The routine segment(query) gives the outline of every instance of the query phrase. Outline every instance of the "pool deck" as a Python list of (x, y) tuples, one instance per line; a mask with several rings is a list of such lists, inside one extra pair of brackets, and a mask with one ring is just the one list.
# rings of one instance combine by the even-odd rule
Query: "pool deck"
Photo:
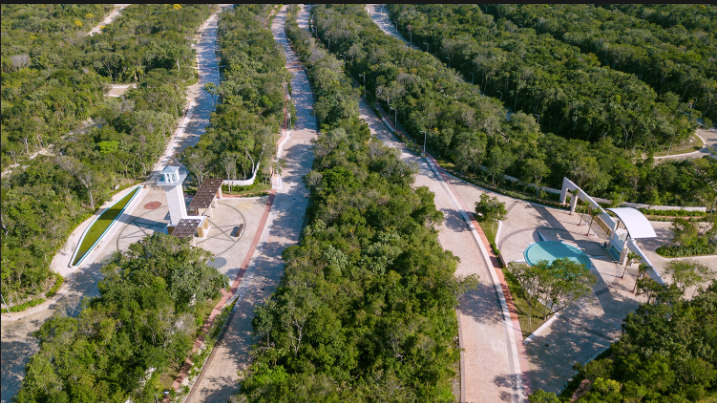
[[(543, 240), (560, 241), (577, 247), (589, 256), (592, 264), (591, 270), (598, 278), (591, 297), (562, 312), (549, 328), (526, 345), (530, 368), (533, 390), (540, 389), (558, 393), (575, 372), (572, 368), (576, 362), (584, 363), (609, 346), (611, 342), (620, 336), (622, 320), (646, 299), (631, 294), (635, 282), (637, 264), (621, 280), (622, 268), (615, 264), (602, 245), (607, 239), (605, 233), (594, 223), (591, 228), (591, 233), (597, 232), (597, 236), (586, 236), (587, 226), (577, 213), (570, 215), (569, 211), (551, 208), (514, 199), (496, 194), (499, 200), (506, 203), (508, 218), (502, 224), (496, 243), (506, 262), (524, 260), (523, 252), (529, 245)], [(466, 204), (473, 205), (483, 192), (477, 187), (451, 177), (451, 182)]]

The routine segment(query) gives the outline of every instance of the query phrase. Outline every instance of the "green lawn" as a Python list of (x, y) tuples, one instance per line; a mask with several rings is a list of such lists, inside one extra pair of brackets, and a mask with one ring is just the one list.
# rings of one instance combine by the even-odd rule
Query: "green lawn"
[[(530, 309), (523, 295), (523, 291), (520, 285), (505, 267), (503, 273), (510, 290), (511, 296), (514, 302), (521, 327), (523, 338), (526, 338), (534, 331), (545, 322), (540, 314), (544, 309), (543, 305), (535, 306)], [(495, 238), (498, 226), (497, 224), (494, 226), (490, 223), (478, 221), (491, 244), (494, 245), (494, 253), (497, 246), (495, 243)], [(530, 316), (527, 314), (530, 310)]]
[(73, 262), (73, 265), (76, 265), (94, 245), (120, 214), (135, 194), (139, 191), (140, 187), (138, 187), (133, 191), (129, 192), (127, 195), (104, 212), (100, 216), (92, 225), (88, 232), (86, 234), (80, 246)]
[(229, 192), (229, 188), (226, 184), (222, 186), (222, 190), (223, 194), (230, 195), (239, 195), (256, 193), (260, 193), (266, 191), (271, 190), (271, 183), (265, 183), (257, 179), (253, 185), (247, 186), (233, 186), (231, 192)]
[[(523, 337), (525, 339), (540, 326), (546, 321), (542, 318), (542, 313), (545, 307), (538, 303), (530, 309), (530, 316), (528, 315), (529, 307), (526, 301), (523, 297), (523, 291), (520, 285), (507, 269), (503, 269), (504, 276), (508, 285), (517, 311)], [(530, 319), (532, 316), (532, 322)]]

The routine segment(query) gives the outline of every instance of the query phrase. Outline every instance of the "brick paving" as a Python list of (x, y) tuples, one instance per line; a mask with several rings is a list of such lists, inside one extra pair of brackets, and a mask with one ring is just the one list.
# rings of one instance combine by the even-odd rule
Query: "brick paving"
[[(316, 124), (311, 112), (313, 108), (313, 97), (306, 74), (301, 69), (293, 73), (292, 88), (297, 114), (293, 135), (283, 147), (283, 157), (286, 163), (283, 171), (280, 188), (276, 190), (274, 202), (262, 231), (258, 232), (258, 245), (242, 275), (242, 280), (234, 285), (238, 300), (224, 334), (216, 346), (186, 401), (191, 402), (217, 402), (226, 401), (238, 390), (238, 383), (241, 379), (239, 372), (247, 370), (250, 362), (249, 352), (253, 342), (251, 322), (255, 306), (265, 301), (276, 288), (283, 273), (282, 251), (287, 247), (298, 242), (308, 201), (308, 192), (301, 178), (310, 171), (313, 161), (311, 139), (316, 138)], [(297, 66), (298, 59), (291, 49), (284, 32), (284, 25), (286, 18), (286, 7), (282, 7), (275, 17), (271, 28), (277, 42), (284, 46), (288, 65)], [(298, 17), (307, 18), (305, 11)]]

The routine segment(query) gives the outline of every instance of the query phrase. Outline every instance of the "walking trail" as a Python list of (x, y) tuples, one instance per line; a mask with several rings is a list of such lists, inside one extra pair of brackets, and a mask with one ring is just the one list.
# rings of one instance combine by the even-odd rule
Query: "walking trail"
[[(100, 271), (101, 263), (109, 248), (116, 244), (110, 240), (120, 231), (120, 225), (114, 225), (104, 237), (102, 242), (85, 260), (80, 267), (70, 267), (70, 260), (75, 246), (85, 230), (96, 216), (103, 213), (105, 209), (125, 195), (131, 189), (127, 189), (113, 196), (111, 200), (105, 203), (94, 215), (77, 227), (69, 237), (65, 245), (52, 260), (51, 268), (65, 277), (65, 282), (55, 296), (42, 304), (19, 313), (13, 313), (11, 318), (7, 313), (2, 313), (1, 342), (2, 353), (1, 364), (1, 395), (2, 403), (8, 402), (17, 394), (24, 376), (24, 368), (30, 358), (39, 348), (37, 342), (32, 335), (46, 320), (57, 314), (73, 316), (77, 314), (81, 297), (93, 297), (99, 294), (97, 284), (102, 278)], [(190, 107), (167, 147), (165, 153), (154, 168), (155, 172), (161, 171), (166, 165), (174, 160), (174, 156), (188, 146), (196, 144), (209, 122), (209, 117), (214, 108), (211, 96), (201, 89), (208, 82), (219, 83), (219, 76), (215, 52), (217, 32), (216, 12), (205, 23), (198, 32), (197, 56), (200, 78), (198, 83), (188, 88), (188, 100)], [(123, 215), (139, 216), (145, 210), (139, 211), (146, 202), (145, 198), (150, 192), (149, 187), (140, 191)]]
[[(455, 275), (479, 274), (481, 280), (479, 289), (463, 296), (458, 312), (461, 340), (464, 351), (461, 360), (461, 402), (496, 402), (500, 401), (517, 402), (525, 401), (525, 395), (529, 387), (527, 360), (523, 346), (518, 323), (508, 309), (512, 304), (508, 295), (504, 295), (504, 281), (501, 274), (497, 273), (484, 245), (480, 244), (476, 235), (478, 229), (474, 221), (468, 224), (469, 210), (461, 198), (447, 181), (440, 167), (430, 158), (424, 159), (408, 151), (403, 143), (396, 141), (383, 122), (373, 113), (363, 99), (360, 103), (361, 117), (368, 122), (372, 132), (386, 144), (400, 149), (402, 159), (417, 164), (419, 168), (415, 186), (428, 186), (435, 195), (435, 206), (444, 213), (445, 220), (439, 232), (439, 240), (444, 248), (454, 253), (461, 260)], [(378, 24), (381, 14), (375, 5), (367, 5), (369, 14), (385, 33), (402, 40), (399, 34), (385, 23)]]
[[(313, 109), (313, 97), (308, 79), (296, 54), (292, 51), (285, 33), (286, 9), (285, 5), (277, 14), (271, 27), (275, 40), (284, 47), (287, 68), (294, 74), (291, 85), (297, 116), (293, 134), (284, 146), (285, 167), (282, 174), (283, 178), (277, 192), (257, 248), (237, 289), (238, 301), (229, 319), (226, 331), (216, 345), (187, 399), (187, 403), (227, 401), (237, 391), (240, 371), (246, 371), (250, 363), (249, 351), (253, 342), (251, 322), (255, 306), (264, 302), (276, 289), (283, 272), (282, 252), (285, 248), (298, 242), (308, 204), (308, 192), (301, 178), (310, 171), (313, 161), (311, 139), (316, 138), (316, 122), (311, 113)], [(299, 19), (308, 19), (308, 14), (302, 9)]]
[(105, 19), (96, 26), (92, 28), (88, 35), (92, 36), (101, 32), (102, 27), (110, 24), (119, 17), (121, 10), (125, 8), (131, 4), (114, 4), (114, 8), (108, 15)]

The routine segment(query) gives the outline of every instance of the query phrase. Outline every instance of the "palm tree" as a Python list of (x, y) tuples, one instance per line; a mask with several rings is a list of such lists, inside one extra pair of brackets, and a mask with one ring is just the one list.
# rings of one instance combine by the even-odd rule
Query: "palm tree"
[(636, 279), (635, 285), (632, 292), (635, 293), (637, 288), (638, 283), (638, 279), (639, 280), (644, 277), (644, 275), (647, 271), (652, 269), (652, 267), (645, 263), (641, 263), (638, 269), (638, 276)]
[(599, 215), (600, 214), (600, 210), (596, 208), (594, 208), (590, 210), (588, 214), (591, 216), (591, 220), (589, 226), (588, 225), (588, 230), (586, 234), (586, 236), (589, 236), (590, 230), (595, 217)]
[(627, 260), (629, 261), (629, 265), (626, 261), (626, 263), (624, 267), (623, 274), (621, 275), (621, 279), (624, 278), (625, 272), (626, 274), (626, 269), (628, 265), (631, 266), (634, 264), (635, 260), (641, 260), (641, 256), (633, 252), (629, 252), (627, 256)]

